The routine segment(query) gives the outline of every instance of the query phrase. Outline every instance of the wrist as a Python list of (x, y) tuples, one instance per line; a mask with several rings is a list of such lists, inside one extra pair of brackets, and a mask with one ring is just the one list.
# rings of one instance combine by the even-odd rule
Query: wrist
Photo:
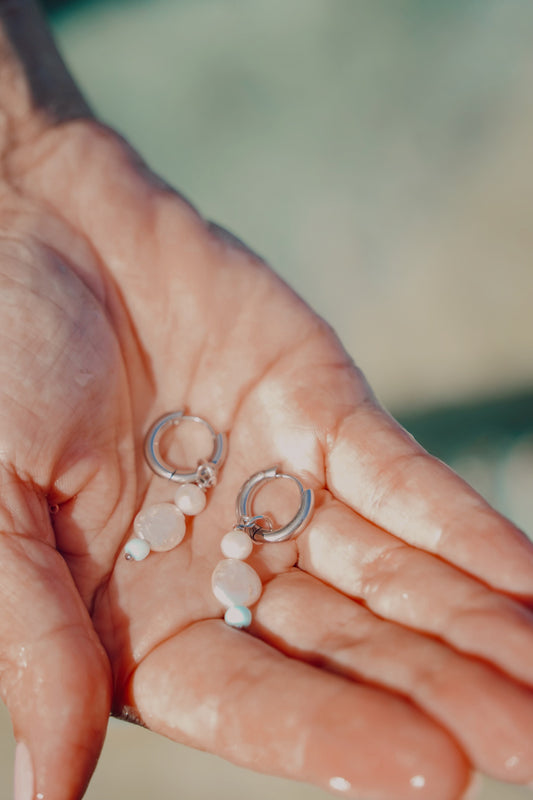
[(0, 0), (0, 132), (2, 149), (24, 141), (38, 131), (55, 123), (90, 115), (90, 110), (64, 64), (57, 50), (43, 14), (34, 0)]

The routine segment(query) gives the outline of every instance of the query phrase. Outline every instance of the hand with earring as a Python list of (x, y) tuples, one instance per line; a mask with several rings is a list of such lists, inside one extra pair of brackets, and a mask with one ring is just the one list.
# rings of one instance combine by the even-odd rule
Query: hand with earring
[[(381, 408), (330, 329), (261, 260), (223, 230), (205, 221), (188, 203), (153, 176), (118, 136), (98, 125), (73, 89), (68, 110), (51, 103), (36, 109), (24, 93), (16, 124), (23, 126), (4, 153), (3, 203), (10, 230), (0, 233), (0, 435), (1, 690), (12, 717), (17, 741), (17, 799), (71, 800), (80, 797), (102, 747), (109, 712), (138, 721), (157, 732), (248, 767), (313, 783), (345, 797), (367, 796), (384, 800), (458, 800), (475, 768), (507, 781), (532, 781), (533, 657), (533, 552), (531, 543), (447, 468), (427, 455)], [(149, 469), (142, 450), (146, 436), (158, 416), (183, 408), (228, 437), (227, 456), (199, 514), (187, 516), (180, 545), (136, 561), (123, 558), (137, 519), (159, 503), (173, 503), (174, 483)], [(275, 466), (314, 494), (315, 506), (289, 539), (250, 546), (238, 534), (269, 535), (268, 506), (280, 504), (273, 531), (292, 522), (295, 510), (282, 494), (294, 481), (264, 480), (242, 515), (233, 513), (248, 481)], [(261, 581), (259, 599), (248, 606), (225, 594), (212, 576), (223, 558), (249, 565)], [(223, 622), (228, 607), (236, 615), (249, 624), (240, 631)], [(59, 64), (52, 86), (67, 81)], [(26, 77), (15, 50), (13, 69)], [(146, 517), (136, 526), (146, 542)]]

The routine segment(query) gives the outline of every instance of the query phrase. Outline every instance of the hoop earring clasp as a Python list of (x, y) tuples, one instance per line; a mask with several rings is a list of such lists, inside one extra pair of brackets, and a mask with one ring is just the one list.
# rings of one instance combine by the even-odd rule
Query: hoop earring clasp
[[(183, 410), (164, 415), (153, 424), (146, 437), (145, 444), (145, 457), (152, 470), (159, 476), (178, 483), (195, 483), (205, 489), (216, 485), (217, 473), (226, 456), (226, 437), (221, 433), (217, 433), (209, 423), (201, 417), (192, 415), (186, 415)], [(207, 428), (213, 440), (213, 447), (209, 460), (200, 460), (194, 471), (182, 472), (174, 468), (163, 459), (160, 452), (160, 441), (163, 434), (169, 426), (177, 426), (183, 420), (188, 420), (202, 424)]]
[[(295, 476), (281, 472), (277, 466), (253, 474), (242, 486), (236, 501), (237, 528), (244, 529), (255, 542), (281, 542), (289, 539), (305, 527), (314, 505), (314, 497), (312, 489), (304, 489), (303, 485)], [(271, 520), (263, 515), (252, 515), (252, 503), (255, 495), (262, 485), (271, 480), (280, 478), (290, 479), (296, 483), (300, 494), (300, 506), (294, 517), (283, 527), (273, 530)]]

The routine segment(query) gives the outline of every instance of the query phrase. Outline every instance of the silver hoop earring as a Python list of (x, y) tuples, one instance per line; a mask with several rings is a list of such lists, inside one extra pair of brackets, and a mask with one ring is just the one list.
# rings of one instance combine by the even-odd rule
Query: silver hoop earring
[[(302, 530), (308, 521), (313, 509), (314, 497), (311, 489), (305, 489), (301, 482), (292, 475), (281, 472), (276, 466), (252, 475), (242, 486), (237, 497), (236, 506), (237, 521), (232, 531), (224, 535), (221, 542), (221, 549), (224, 557), (217, 565), (212, 576), (212, 589), (215, 596), (226, 608), (224, 619), (228, 625), (238, 628), (244, 628), (250, 625), (252, 617), (249, 607), (261, 597), (262, 585), (258, 573), (245, 560), (252, 552), (254, 543), (271, 543), (287, 541)], [(253, 500), (257, 492), (266, 482), (280, 478), (293, 480), (297, 485), (300, 493), (300, 506), (294, 517), (281, 528), (273, 529), (272, 521), (264, 515), (254, 515), (252, 510)]]
[[(183, 410), (167, 414), (156, 421), (149, 430), (145, 442), (144, 452), (148, 464), (155, 474), (179, 484), (172, 502), (157, 503), (139, 512), (134, 519), (134, 536), (126, 544), (124, 552), (126, 560), (140, 561), (147, 557), (150, 552), (164, 552), (173, 549), (183, 540), (186, 528), (185, 516), (193, 516), (199, 514), (206, 506), (206, 491), (216, 484), (218, 472), (226, 456), (226, 439), (224, 435), (216, 432), (208, 422), (201, 417), (185, 414)], [(213, 441), (213, 447), (209, 460), (199, 460), (195, 469), (182, 472), (168, 464), (162, 457), (160, 451), (160, 442), (163, 435), (170, 427), (179, 425), (182, 420), (187, 420), (202, 424), (208, 429)]]

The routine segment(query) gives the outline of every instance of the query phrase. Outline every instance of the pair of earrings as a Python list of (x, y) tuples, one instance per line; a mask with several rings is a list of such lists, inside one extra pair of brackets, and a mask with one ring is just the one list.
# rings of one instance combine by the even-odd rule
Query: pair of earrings
[[(223, 434), (217, 433), (208, 422), (197, 416), (185, 415), (183, 411), (169, 413), (155, 422), (149, 431), (145, 443), (145, 456), (150, 467), (158, 475), (179, 484), (172, 502), (158, 503), (138, 513), (134, 521), (134, 536), (125, 546), (125, 559), (140, 561), (147, 557), (151, 551), (162, 552), (172, 549), (183, 540), (186, 528), (185, 516), (192, 516), (201, 512), (206, 504), (206, 491), (216, 485), (218, 471), (226, 456), (226, 441)], [(304, 487), (296, 477), (279, 471), (276, 466), (253, 474), (241, 487), (236, 500), (236, 523), (233, 530), (225, 534), (221, 541), (222, 560), (215, 567), (211, 582), (214, 595), (226, 609), (224, 619), (229, 626), (240, 628), (247, 627), (251, 622), (250, 606), (257, 602), (262, 592), (262, 585), (258, 573), (244, 561), (251, 555), (254, 543), (285, 542), (304, 528), (313, 509), (313, 491)], [(213, 441), (213, 448), (209, 460), (200, 460), (195, 470), (182, 473), (165, 462), (160, 453), (160, 438), (169, 427), (178, 425), (183, 419), (203, 424), (208, 429)], [(296, 483), (300, 496), (300, 506), (294, 517), (283, 527), (274, 530), (272, 521), (264, 515), (254, 515), (252, 509), (254, 496), (266, 482), (280, 478), (289, 479)]]

